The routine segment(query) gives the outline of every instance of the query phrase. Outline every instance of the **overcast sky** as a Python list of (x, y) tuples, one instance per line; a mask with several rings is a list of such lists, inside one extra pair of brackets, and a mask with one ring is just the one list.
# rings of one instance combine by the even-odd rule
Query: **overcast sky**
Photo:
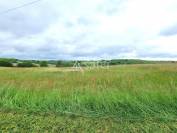
[[(124, 58), (154, 59), (177, 60), (177, 0), (43, 0), (33, 5), (32, 5), (9, 12), (0, 14), (0, 57), (12, 57), (22, 59), (101, 59)], [(34, 0), (0, 0), (0, 13), (8, 9), (16, 7), (32, 1)]]

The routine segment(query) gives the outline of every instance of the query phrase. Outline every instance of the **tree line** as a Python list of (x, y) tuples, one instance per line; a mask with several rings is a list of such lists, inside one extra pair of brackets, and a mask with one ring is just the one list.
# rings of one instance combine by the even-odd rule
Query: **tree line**
[[(73, 67), (75, 65), (76, 61), (58, 60), (40, 60), (21, 60), (10, 58), (0, 58), (0, 67), (47, 67), (51, 66), (56, 67)], [(130, 64), (149, 64), (160, 63), (164, 63), (164, 61), (148, 61), (136, 59), (115, 59), (111, 60), (107, 60), (91, 61), (78, 61), (76, 62), (80, 64), (79, 65), (83, 67), (91, 65), (95, 63), (96, 62), (101, 63), (99, 64), (107, 62), (109, 65), (113, 65)], [(168, 61), (168, 63), (177, 63), (174, 61)], [(167, 62), (166, 60), (165, 64)]]

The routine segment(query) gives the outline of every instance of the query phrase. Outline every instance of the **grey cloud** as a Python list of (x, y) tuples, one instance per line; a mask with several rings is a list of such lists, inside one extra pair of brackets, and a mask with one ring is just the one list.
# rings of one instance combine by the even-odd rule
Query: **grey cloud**
[[(89, 43), (84, 42), (84, 40), (80, 40), (79, 38), (83, 38), (87, 36), (85, 35), (81, 35), (79, 36), (75, 36), (77, 37), (72, 39), (74, 40), (70, 42), (64, 41), (59, 41), (53, 40), (48, 38), (44, 40), (44, 43), (40, 44), (37, 46), (34, 45), (36, 44), (31, 45), (27, 45), (20, 43), (14, 43), (12, 40), (8, 42), (4, 42), (4, 43), (3, 47), (0, 48), (0, 50), (3, 50), (2, 48), (5, 47), (4, 52), (1, 52), (0, 55), (1, 56), (21, 58), (33, 59), (37, 57), (37, 58), (42, 59), (76, 59), (80, 57), (91, 58), (99, 57), (103, 57), (104, 55), (111, 56), (119, 56), (123, 54), (130, 53), (134, 50), (134, 47), (129, 47), (128, 49), (126, 45), (122, 45), (120, 46), (116, 45), (108, 46), (104, 45), (100, 47), (101, 46), (98, 46), (93, 42), (89, 44)], [(73, 50), (69, 51), (68, 52), (68, 47), (73, 47)]]
[(88, 18), (84, 17), (80, 17), (79, 19), (78, 17), (78, 24), (85, 25), (86, 26), (92, 23)]
[(176, 58), (177, 56), (177, 54), (172, 54), (164, 52), (158, 52), (154, 51), (150, 52), (152, 51), (148, 51), (142, 50), (143, 51), (138, 50), (137, 52), (137, 56), (141, 58)]
[[(40, 6), (31, 6), (16, 10), (12, 12), (9, 12), (0, 16), (0, 31), (3, 32), (9, 32), (17, 36), (18, 37), (22, 37), (22, 36), (38, 34), (38, 33), (42, 32), (51, 24), (57, 19), (59, 15), (56, 16), (56, 14), (49, 6), (47, 9), (43, 8), (45, 5), (43, 7), (42, 3)], [(14, 3), (14, 5), (18, 5), (16, 4)], [(7, 7), (6, 7), (7, 9), (9, 8)]]
[(122, 7), (123, 3), (127, 2), (129, 0), (104, 0), (103, 4), (99, 6), (98, 10), (102, 11), (109, 15), (113, 15), (113, 14), (117, 13), (117, 12), (122, 10)]
[(174, 25), (165, 29), (160, 32), (160, 35), (163, 36), (170, 36), (177, 35), (177, 24)]
[[(115, 56), (120, 57), (121, 55), (131, 53), (135, 50), (135, 47), (131, 47), (131, 45), (128, 49), (127, 46), (128, 45), (122, 45), (106, 46), (98, 47), (95, 45), (91, 46), (93, 47), (89, 46), (89, 44), (85, 44), (84, 46), (79, 46), (79, 47), (77, 46), (75, 51), (72, 53), (71, 53), (73, 57), (85, 57), (89, 58), (94, 57), (103, 57), (105, 55), (110, 56), (108, 57)], [(89, 49), (94, 49), (90, 51), (89, 50)]]
[(75, 25), (71, 22), (68, 21), (63, 24), (68, 28), (71, 28)]

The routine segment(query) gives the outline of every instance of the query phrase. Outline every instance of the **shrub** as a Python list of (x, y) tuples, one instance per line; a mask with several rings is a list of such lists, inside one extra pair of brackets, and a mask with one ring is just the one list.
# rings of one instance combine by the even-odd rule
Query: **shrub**
[(48, 67), (48, 62), (46, 61), (41, 61), (40, 63), (40, 67)]
[(0, 58), (0, 61), (6, 61), (12, 63), (17, 63), (18, 60), (13, 58)]
[(138, 60), (134, 59), (112, 59), (114, 60), (110, 60), (110, 65), (114, 65), (127, 64), (144, 64), (151, 63), (153, 62), (141, 60), (136, 59)]
[(13, 64), (11, 62), (4, 60), (0, 60), (0, 66), (5, 67), (13, 67)]
[(20, 62), (22, 63), (18, 63), (17, 66), (18, 67), (36, 67), (36, 65), (30, 62)]
[(62, 61), (57, 61), (56, 66), (57, 67), (62, 67)]
[(70, 61), (57, 61), (56, 66), (57, 67), (72, 67), (74, 64), (74, 62)]

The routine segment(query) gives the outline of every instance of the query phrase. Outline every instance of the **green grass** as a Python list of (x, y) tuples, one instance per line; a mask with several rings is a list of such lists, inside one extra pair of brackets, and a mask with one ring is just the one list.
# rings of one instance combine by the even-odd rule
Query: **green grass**
[[(155, 64), (153, 65), (126, 65), (111, 67), (108, 69), (99, 69), (85, 70), (84, 72), (74, 71), (72, 69), (58, 68), (0, 68), (0, 109), (1, 129), (10, 131), (9, 127), (13, 126), (13, 129), (27, 131), (28, 128), (32, 132), (45, 132), (46, 122), (50, 128), (49, 132), (56, 129), (62, 128), (61, 132), (75, 132), (117, 132), (153, 132), (171, 132), (175, 131), (177, 123), (177, 64)], [(23, 124), (17, 120), (27, 121)], [(67, 121), (72, 125), (68, 126)], [(35, 124), (31, 123), (33, 119)]]
[(118, 121), (114, 119), (110, 118), (96, 118), (92, 117), (92, 118), (77, 116), (78, 117), (71, 115), (60, 115), (56, 117), (56, 115), (52, 114), (31, 114), (19, 112), (9, 112), (5, 111), (7, 112), (1, 112), (0, 115), (0, 127), (1, 131), (0, 132), (7, 132), (20, 133), (18, 132), (27, 133), (44, 133), (42, 132), (49, 133), (67, 132), (82, 133), (111, 133), (109, 132), (115, 133), (119, 132), (120, 133), (135, 133), (139, 132), (146, 133), (158, 132), (162, 133), (175, 132), (177, 129), (177, 122), (172, 121), (166, 122), (168, 121), (159, 121), (148, 119), (141, 120), (137, 121), (129, 120), (122, 120)]

